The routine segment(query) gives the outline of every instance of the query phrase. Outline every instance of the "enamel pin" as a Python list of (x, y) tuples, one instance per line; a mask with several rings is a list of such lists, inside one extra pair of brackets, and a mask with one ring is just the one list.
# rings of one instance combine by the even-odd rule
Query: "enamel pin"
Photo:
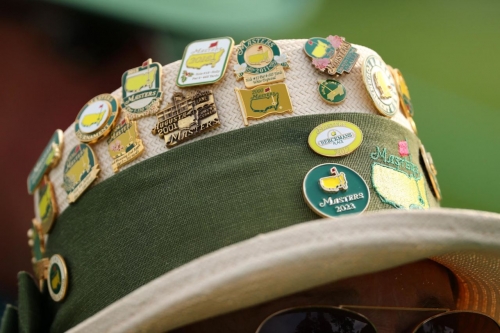
[(118, 171), (120, 167), (132, 161), (141, 155), (144, 150), (144, 147), (142, 141), (138, 136), (137, 125), (136, 121), (129, 121), (126, 116), (120, 123), (116, 125), (107, 140), (108, 146), (108, 151), (113, 160), (112, 167), (114, 172)]
[(130, 119), (135, 119), (153, 114), (157, 112), (160, 106), (162, 98), (162, 87), (161, 83), (162, 73), (162, 65), (149, 59), (139, 67), (128, 70), (122, 76), (122, 94), (123, 98), (122, 107)]
[(368, 186), (360, 175), (353, 170), (343, 165), (331, 163), (319, 165), (311, 169), (306, 175), (303, 182), (303, 194), (306, 202), (311, 209), (317, 214), (324, 217), (337, 217), (347, 215), (363, 213), (368, 206), (370, 199), (370, 194)]
[(374, 146), (374, 151), (369, 155), (373, 161), (371, 168), (371, 179), (374, 191), (382, 202), (395, 208), (400, 209), (412, 210), (417, 209), (429, 209), (429, 204), (425, 184), (425, 180), (418, 162), (413, 159), (412, 156), (418, 156), (418, 149), (413, 152), (407, 140), (402, 140), (387, 147)]
[(68, 273), (65, 261), (63, 257), (55, 253), (50, 259), (48, 264), (47, 277), (47, 282), (49, 293), (51, 297), (55, 302), (59, 302), (63, 300), (67, 294), (68, 282)]
[(389, 69), (381, 58), (375, 55), (370, 55), (365, 60), (362, 67), (363, 80), (366, 88), (374, 103), (379, 113), (387, 117), (391, 117), (395, 115), (399, 109), (399, 98), (393, 77)]
[(263, 85), (250, 90), (234, 88), (235, 89), (245, 125), (248, 126), (248, 119), (259, 119), (273, 114), (288, 113), (292, 113), (292, 106), (287, 87), (283, 82), (279, 84), (269, 85)]
[(204, 132), (218, 127), (220, 124), (212, 90), (198, 92), (194, 94), (185, 96), (183, 93), (177, 92), (173, 94), (172, 101), (164, 108), (156, 113), (157, 119), (157, 124), (152, 130), (153, 135), (157, 134), (164, 139), (168, 148), (190, 139)]
[(56, 218), (58, 210), (53, 187), (53, 186), (46, 175), (34, 193), (34, 197), (35, 209), (37, 219), (41, 222), (41, 227), (44, 234), (49, 233)]
[(308, 138), (308, 143), (311, 149), (318, 154), (329, 157), (338, 157), (350, 154), (360, 146), (363, 140), (363, 135), (359, 127), (352, 123), (338, 120), (339, 121), (332, 121), (321, 124), (312, 130)]
[(81, 109), (76, 118), (74, 126), (75, 134), (80, 141), (86, 143), (94, 143), (108, 135), (117, 119), (120, 107), (116, 99), (111, 94), (101, 94), (92, 99)]
[(31, 249), (32, 255), (31, 261), (33, 266), (33, 270), (35, 277), (38, 281), (40, 290), (44, 289), (43, 288), (43, 284), (45, 279), (44, 274), (47, 259), (44, 259), (45, 249), (45, 239), (42, 230), (41, 223), (36, 219), (32, 219), (32, 227), (29, 229), (27, 234), (28, 238), (28, 243)]
[(312, 64), (319, 70), (335, 76), (343, 74), (344, 72), (349, 73), (355, 64), (359, 57), (356, 49), (342, 37), (336, 35), (334, 36), (331, 35), (326, 38), (314, 37), (307, 40), (304, 46), (304, 50), (307, 55), (312, 58)]
[(68, 200), (70, 203), (75, 202), (78, 198), (90, 185), (97, 177), (100, 170), (96, 160), (95, 159), (95, 155), (90, 146), (86, 144), (79, 144), (72, 149), (67, 157), (64, 169), (64, 177), (62, 186), (68, 195)]
[(322, 99), (326, 102), (332, 104), (338, 104), (342, 103), (346, 99), (347, 93), (343, 85), (339, 82), (335, 80), (318, 80), (318, 91)]
[(232, 53), (234, 42), (232, 38), (228, 37), (219, 38), (195, 41), (189, 44), (185, 49), (182, 61), (177, 78), (176, 84), (180, 87), (185, 87), (215, 83), (220, 80), (224, 76), (228, 63), (229, 57)]
[(394, 69), (388, 66), (390, 69), (396, 84), (396, 86), (399, 96), (401, 106), (404, 113), (406, 117), (414, 117), (414, 111), (410, 96), (409, 90), (403, 77), (399, 69)]
[(63, 131), (58, 129), (51, 138), (49, 142), (38, 159), (34, 167), (31, 171), (29, 175), (27, 181), (28, 191), (31, 195), (33, 193), (45, 174), (52, 168), (56, 166), (60, 159), (63, 146)]
[(421, 143), (420, 148), (420, 153), (425, 166), (427, 172), (426, 173), (428, 176), (434, 193), (437, 200), (437, 201), (441, 201), (442, 197), (440, 188), (439, 184), (437, 180), (437, 171), (433, 162), (431, 154), (425, 150), (424, 146)]
[(251, 88), (260, 85), (283, 81), (285, 77), (284, 69), (289, 67), (286, 54), (282, 53), (276, 43), (269, 38), (261, 37), (255, 37), (241, 42), (237, 48), (237, 64), (233, 67), (238, 80), (243, 77), (246, 88)]

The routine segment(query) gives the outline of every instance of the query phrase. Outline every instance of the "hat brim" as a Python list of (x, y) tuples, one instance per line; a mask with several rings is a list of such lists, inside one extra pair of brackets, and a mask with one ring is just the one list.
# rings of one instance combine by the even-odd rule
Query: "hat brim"
[(427, 258), (431, 258), (449, 268), (460, 280), (458, 308), (484, 312), (500, 320), (500, 307), (497, 303), (500, 298), (500, 215), (486, 212), (452, 209), (436, 209), (425, 211), (386, 211), (336, 219), (324, 219), (304, 223), (257, 236), (206, 255), (161, 276), (124, 297), (73, 328), (68, 332), (163, 332), (201, 320), (247, 307), (341, 279), (382, 270)]

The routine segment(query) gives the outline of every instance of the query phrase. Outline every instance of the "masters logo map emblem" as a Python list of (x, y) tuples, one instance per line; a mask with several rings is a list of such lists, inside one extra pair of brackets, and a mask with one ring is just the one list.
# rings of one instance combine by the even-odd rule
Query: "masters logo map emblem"
[(111, 94), (101, 94), (92, 99), (81, 109), (76, 118), (74, 127), (75, 131), (75, 134), (80, 141), (86, 143), (94, 143), (108, 135), (117, 119), (120, 107), (116, 99)]
[(64, 299), (66, 295), (68, 286), (68, 273), (67, 269), (66, 264), (62, 256), (57, 254), (52, 256), (49, 262), (48, 267), (48, 276), (47, 282), (49, 293), (52, 299), (56, 302), (58, 302)]
[(141, 155), (144, 150), (142, 140), (138, 137), (137, 124), (135, 121), (129, 121), (126, 117), (118, 124), (117, 124), (107, 140), (108, 146), (108, 151), (113, 160), (112, 167), (114, 172), (118, 171), (120, 167), (132, 161)]
[(387, 117), (391, 117), (395, 115), (399, 109), (399, 98), (393, 77), (388, 67), (380, 57), (375, 55), (370, 55), (365, 60), (362, 67), (363, 79), (365, 86), (373, 101), (379, 113)]
[(282, 81), (285, 79), (285, 74), (284, 69), (289, 67), (286, 54), (282, 53), (277, 45), (271, 39), (263, 37), (255, 37), (246, 41), (242, 41), (237, 48), (237, 64), (233, 67), (238, 80), (243, 78), (246, 87), (251, 88), (259, 85)]
[(332, 104), (339, 104), (343, 102), (346, 98), (347, 94), (345, 89), (343, 85), (339, 82), (335, 80), (318, 80), (319, 85), (318, 87), (318, 91), (322, 99), (326, 102)]
[(324, 217), (337, 217), (345, 215), (358, 214), (366, 210), (370, 200), (369, 188), (361, 176), (353, 170), (343, 165), (331, 163), (325, 163), (317, 166), (311, 169), (306, 175), (303, 182), (303, 194), (306, 202), (311, 209), (317, 214)]
[(49, 233), (56, 218), (58, 211), (53, 186), (46, 175), (40, 185), (36, 190), (34, 194), (35, 208), (35, 213), (36, 217), (41, 223), (42, 230), (44, 234)]
[(78, 198), (90, 185), (97, 177), (99, 171), (99, 167), (95, 159), (95, 155), (90, 146), (86, 144), (79, 144), (72, 149), (67, 157), (64, 169), (63, 187), (68, 195), (68, 200), (70, 203), (75, 202)]
[(352, 123), (345, 121), (331, 121), (321, 124), (312, 130), (308, 138), (308, 144), (313, 151), (321, 155), (329, 157), (338, 157), (350, 154), (360, 146), (363, 140), (363, 135), (359, 127)]
[[(388, 148), (376, 146), (374, 151), (369, 155), (373, 161), (371, 178), (374, 189), (381, 201), (394, 207), (400, 209), (428, 209), (429, 205), (426, 192), (425, 183), (425, 179), (418, 164), (412, 161), (412, 156), (418, 155), (418, 151), (412, 153), (407, 141), (404, 140)], [(399, 151), (396, 153), (396, 145)]]
[(162, 138), (164, 138), (167, 147), (171, 147), (177, 144), (190, 139), (199, 134), (218, 127), (220, 123), (212, 91), (211, 90), (198, 92), (192, 95), (183, 96), (185, 94), (178, 92), (174, 93), (171, 103), (157, 113), (157, 125), (151, 130), (154, 135), (158, 134)]
[(31, 171), (28, 177), (27, 182), (28, 192), (32, 194), (41, 181), (44, 175), (52, 168), (56, 166), (60, 159), (63, 146), (63, 131), (58, 129), (53, 135), (47, 145), (44, 149), (41, 155), (38, 159), (34, 167)]
[(304, 50), (307, 55), (312, 58), (312, 64), (319, 70), (335, 76), (343, 74), (345, 72), (349, 73), (359, 58), (357, 51), (351, 44), (345, 41), (345, 38), (336, 35), (334, 36), (331, 35), (326, 38), (316, 37), (308, 39), (304, 46)]
[(282, 84), (266, 85), (255, 88), (251, 90), (235, 88), (242, 113), (245, 125), (248, 126), (248, 119), (258, 119), (272, 114), (289, 113), (293, 112), (290, 98), (286, 84)]
[(219, 38), (195, 41), (191, 43), (186, 47), (176, 82), (177, 86), (184, 87), (215, 83), (220, 80), (224, 76), (227, 66), (229, 58), (232, 53), (234, 42), (232, 38), (228, 37)]
[(161, 82), (162, 74), (162, 65), (149, 59), (139, 67), (128, 70), (122, 76), (122, 94), (123, 98), (122, 107), (130, 119), (135, 119), (153, 114), (159, 109), (162, 98), (162, 86)]

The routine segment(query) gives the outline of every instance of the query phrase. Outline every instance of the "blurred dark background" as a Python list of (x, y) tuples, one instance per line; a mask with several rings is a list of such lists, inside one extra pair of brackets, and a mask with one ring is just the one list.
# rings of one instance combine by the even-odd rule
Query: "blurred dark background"
[(410, 89), (420, 138), (433, 155), (443, 193), (443, 206), (500, 212), (499, 198), (500, 136), (499, 76), (500, 72), (500, 2), (496, 0), (461, 1), (457, 0), (406, 2), (392, 0), (381, 2), (367, 0), (341, 3), (325, 0), (228, 1), (100, 0), (6, 1), (0, 2), (0, 94), (1, 108), (0, 135), (0, 214), (2, 231), (0, 235), (0, 315), (6, 302), (15, 303), (17, 290), (16, 273), (21, 270), (31, 271), (30, 254), (26, 234), (34, 214), (32, 197), (26, 192), (26, 177), (55, 129), (66, 129), (73, 121), (80, 108), (93, 96), (119, 88), (122, 73), (150, 57), (163, 64), (179, 59), (186, 44), (193, 40), (213, 37), (230, 36), (238, 43), (243, 39), (258, 36), (265, 36), (273, 39), (323, 37), (333, 34), (344, 36), (350, 42), (367, 46), (377, 51), (387, 63), (401, 70)]

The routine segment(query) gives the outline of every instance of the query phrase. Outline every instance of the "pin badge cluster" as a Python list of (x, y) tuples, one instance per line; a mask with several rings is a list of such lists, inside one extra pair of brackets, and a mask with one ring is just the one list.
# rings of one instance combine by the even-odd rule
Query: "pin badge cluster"
[(122, 75), (122, 108), (130, 119), (135, 119), (147, 116), (152, 115), (159, 109), (163, 96), (161, 79), (162, 77), (162, 68), (161, 64), (148, 59), (139, 67), (134, 68), (127, 71)]
[(218, 82), (224, 76), (234, 44), (234, 40), (228, 37), (194, 41), (188, 45), (185, 49), (178, 75), (176, 83), (181, 88), (200, 85), (211, 84)]
[(51, 298), (57, 302), (62, 301), (66, 296), (68, 288), (68, 272), (65, 260), (61, 255), (55, 254), (49, 259), (45, 257), (45, 245), (46, 241), (42, 231), (41, 223), (35, 219), (32, 220), (32, 228), (28, 230), (28, 243), (32, 251), (32, 261), (35, 277), (38, 281), (41, 292), (46, 281)]
[(399, 98), (393, 77), (388, 67), (380, 57), (376, 55), (371, 55), (366, 57), (363, 63), (362, 68), (363, 79), (365, 86), (379, 113), (387, 117), (391, 117), (395, 115), (399, 109)]

